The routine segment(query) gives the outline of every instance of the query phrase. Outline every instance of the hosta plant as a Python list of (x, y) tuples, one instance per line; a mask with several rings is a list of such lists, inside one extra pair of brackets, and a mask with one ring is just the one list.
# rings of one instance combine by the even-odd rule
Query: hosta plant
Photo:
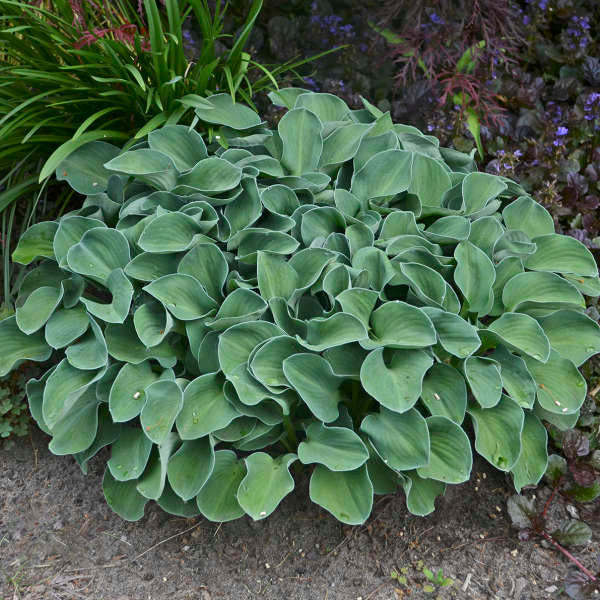
[(371, 512), (374, 496), (403, 488), (410, 512), (427, 515), (446, 486), (469, 480), (473, 448), (496, 468), (511, 473), (516, 489), (538, 482), (547, 468), (545, 420), (565, 430), (576, 421), (587, 387), (577, 367), (600, 350), (600, 327), (585, 314), (584, 295), (600, 295), (597, 267), (590, 252), (575, 239), (555, 234), (551, 216), (511, 180), (475, 171), (472, 157), (440, 147), (436, 139), (410, 127), (397, 124), (366, 102), (363, 110), (351, 110), (338, 97), (291, 88), (272, 94), (272, 101), (289, 109), (272, 131), (255, 112), (218, 93), (196, 109), (196, 117), (215, 134), (208, 140), (186, 126), (165, 126), (124, 151), (101, 141), (80, 147), (59, 166), (56, 175), (86, 197), (81, 209), (32, 227), (23, 235), (12, 258), (23, 264), (39, 261), (22, 282), (15, 315), (0, 322), (0, 376), (23, 360), (54, 361), (45, 375), (27, 385), (31, 413), (51, 439), (49, 449), (56, 454), (73, 454), (83, 469), (101, 447), (111, 446), (103, 484), (108, 504), (125, 519), (140, 519), (149, 499), (175, 515), (201, 514), (213, 521), (268, 517), (291, 490), (302, 466), (310, 473), (310, 499), (347, 524), (362, 524)]

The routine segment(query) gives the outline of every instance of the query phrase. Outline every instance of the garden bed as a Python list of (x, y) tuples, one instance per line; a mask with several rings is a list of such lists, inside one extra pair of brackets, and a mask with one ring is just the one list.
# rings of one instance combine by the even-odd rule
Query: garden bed
[[(435, 513), (423, 519), (406, 512), (403, 494), (376, 497), (372, 516), (363, 527), (346, 527), (308, 500), (307, 481), (299, 479), (297, 489), (285, 499), (277, 512), (264, 521), (254, 522), (248, 517), (218, 526), (200, 517), (188, 520), (169, 516), (151, 503), (143, 520), (127, 523), (110, 510), (103, 497), (101, 482), (105, 455), (91, 461), (89, 474), (85, 477), (71, 457), (53, 456), (47, 449), (48, 437), (36, 430), (30, 438), (19, 438), (13, 448), (0, 454), (0, 596), (4, 600), (90, 599), (99, 600), (205, 600), (221, 598), (391, 600), (401, 598), (506, 598), (528, 600), (559, 597), (568, 566), (561, 556), (535, 541), (519, 542), (506, 512), (506, 500), (513, 492), (511, 483), (481, 460), (475, 462), (473, 480), (461, 486), (450, 486), (445, 496), (437, 500)], [(429, 593), (423, 567), (452, 579), (453, 583)], [(597, 551), (595, 542), (575, 551), (589, 568)], [(596, 531), (599, 524), (597, 513), (586, 520)], [(391, 575), (406, 578), (406, 586)], [(535, 492), (544, 496), (544, 487)]]

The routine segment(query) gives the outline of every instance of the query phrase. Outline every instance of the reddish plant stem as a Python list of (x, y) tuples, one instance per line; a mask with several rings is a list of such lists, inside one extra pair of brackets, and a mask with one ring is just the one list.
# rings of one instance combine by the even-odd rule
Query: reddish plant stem
[(542, 519), (545, 519), (549, 508), (551, 503), (555, 496), (559, 488), (560, 483), (560, 479), (557, 486), (556, 485), (552, 491), (552, 492), (545, 504), (541, 516)]
[(587, 577), (593, 581), (597, 580), (595, 576), (577, 559), (569, 552), (556, 541), (547, 532), (543, 531), (541, 533), (544, 538), (553, 545), (571, 561), (576, 565), (578, 569), (582, 571)]

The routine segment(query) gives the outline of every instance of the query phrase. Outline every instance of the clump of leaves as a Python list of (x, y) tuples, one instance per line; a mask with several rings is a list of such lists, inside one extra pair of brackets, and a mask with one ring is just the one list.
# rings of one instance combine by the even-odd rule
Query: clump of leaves
[(12, 436), (23, 436), (28, 433), (30, 418), (31, 420), (25, 397), (25, 379), (21, 371), (16, 370), (0, 378), (0, 440), (3, 440), (3, 446), (6, 448), (13, 444)]
[(374, 496), (403, 488), (412, 514), (427, 515), (447, 485), (468, 481), (473, 463), (468, 430), (474, 429), (476, 451), (498, 469), (511, 473), (517, 490), (538, 482), (547, 468), (547, 435), (541, 419), (563, 425), (575, 418), (586, 396), (586, 383), (576, 367), (600, 350), (600, 327), (584, 314), (585, 294), (600, 295), (597, 266), (587, 248), (572, 238), (555, 234), (552, 217), (512, 180), (476, 171), (471, 156), (440, 147), (437, 139), (396, 123), (365, 101), (365, 109), (352, 110), (338, 97), (289, 87), (270, 96), (287, 110), (276, 130), (267, 129), (258, 114), (221, 93), (208, 98), (195, 110), (197, 119), (213, 133), (206, 139), (187, 126), (164, 126), (124, 151), (101, 141), (85, 145), (68, 157), (55, 173), (86, 197), (83, 207), (55, 221), (36, 224), (23, 235), (12, 258), (22, 263), (43, 260), (22, 282), (15, 315), (0, 322), (0, 375), (24, 360), (62, 359), (42, 377), (27, 384), (30, 408), (39, 426), (52, 436), (51, 452), (74, 455), (83, 468), (101, 446), (112, 446), (103, 484), (109, 506), (126, 519), (139, 520), (149, 499), (172, 513), (225, 521), (247, 514), (256, 519), (266, 518), (295, 486), (290, 466), (296, 462), (310, 469), (310, 498), (345, 523), (362, 524), (371, 512)]

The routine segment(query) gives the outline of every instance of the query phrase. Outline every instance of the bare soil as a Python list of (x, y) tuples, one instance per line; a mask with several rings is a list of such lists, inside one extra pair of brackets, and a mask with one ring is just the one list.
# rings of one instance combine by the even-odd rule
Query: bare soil
[[(101, 480), (107, 454), (101, 454), (90, 463), (90, 473), (85, 477), (71, 457), (56, 457), (47, 450), (48, 437), (36, 430), (29, 438), (21, 438), (11, 450), (0, 450), (0, 600), (214, 600), (218, 599), (311, 600), (390, 600), (421, 598), (515, 599), (528, 600), (565, 597), (561, 592), (568, 565), (562, 555), (534, 540), (520, 543), (506, 513), (506, 499), (513, 493), (509, 481), (482, 461), (476, 462), (471, 483), (449, 487), (433, 515), (422, 519), (406, 512), (402, 493), (377, 498), (371, 519), (362, 527), (346, 527), (308, 500), (307, 481), (304, 477), (271, 517), (257, 523), (248, 518), (220, 525), (198, 518), (189, 520), (171, 517), (149, 502), (143, 520), (129, 524), (110, 511), (103, 498)], [(422, 572), (423, 566), (452, 579), (452, 586), (430, 588)], [(589, 568), (596, 562), (597, 549), (595, 540), (586, 548), (576, 548), (576, 554)], [(391, 577), (395, 570), (407, 583)]]

